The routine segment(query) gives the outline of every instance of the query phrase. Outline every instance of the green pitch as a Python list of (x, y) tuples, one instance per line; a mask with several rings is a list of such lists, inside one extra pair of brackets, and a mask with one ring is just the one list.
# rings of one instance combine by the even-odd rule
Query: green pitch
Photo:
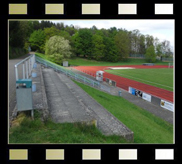
[(173, 91), (173, 69), (171, 68), (162, 68), (160, 69), (134, 69), (116, 70), (104, 70), (107, 72), (113, 74), (130, 79), (147, 84), (161, 88), (171, 91)]

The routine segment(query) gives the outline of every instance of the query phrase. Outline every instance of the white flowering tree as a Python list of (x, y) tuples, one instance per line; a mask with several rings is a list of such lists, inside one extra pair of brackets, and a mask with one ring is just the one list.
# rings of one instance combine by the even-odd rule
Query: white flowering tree
[(55, 36), (51, 37), (46, 43), (45, 48), (45, 53), (51, 61), (56, 62), (54, 63), (60, 64), (67, 59), (70, 58), (71, 54), (71, 47), (68, 40), (67, 40), (60, 36)]

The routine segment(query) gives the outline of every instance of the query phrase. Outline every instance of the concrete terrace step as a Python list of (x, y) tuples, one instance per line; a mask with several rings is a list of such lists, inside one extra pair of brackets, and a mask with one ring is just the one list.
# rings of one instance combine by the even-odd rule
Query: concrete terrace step
[(117, 135), (121, 136), (130, 141), (133, 141), (133, 132), (129, 129), (121, 122), (103, 107), (78, 86), (73, 82), (66, 76), (62, 74), (57, 73), (57, 74), (62, 82), (68, 87), (73, 96), (74, 95), (76, 97), (78, 101), (84, 108), (89, 114), (91, 116), (97, 120), (97, 128), (105, 135)]
[(105, 135), (118, 135), (123, 137), (129, 141), (133, 141), (133, 132), (129, 129), (103, 107), (92, 98), (84, 91), (65, 75), (55, 72), (51, 69), (43, 69), (43, 73), (45, 88), (47, 95), (50, 114), (53, 120), (58, 123), (71, 122), (69, 123), (78, 122), (83, 122), (87, 124), (95, 124), (100, 131)]
[(78, 101), (72, 94), (65, 84), (62, 82), (60, 80), (56, 73), (51, 69), (44, 69), (43, 72), (44, 79), (45, 83), (45, 87), (47, 95), (49, 108), (52, 119), (56, 122), (62, 123), (67, 122), (74, 123), (72, 122), (77, 122), (94, 123), (95, 121), (95, 119), (86, 112), (84, 108), (80, 105)]

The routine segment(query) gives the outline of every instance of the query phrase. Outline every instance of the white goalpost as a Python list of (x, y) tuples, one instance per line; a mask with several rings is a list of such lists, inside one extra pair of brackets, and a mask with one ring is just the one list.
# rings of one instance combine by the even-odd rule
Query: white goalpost
[(172, 68), (173, 67), (173, 63), (168, 62), (170, 63), (168, 63), (168, 68)]

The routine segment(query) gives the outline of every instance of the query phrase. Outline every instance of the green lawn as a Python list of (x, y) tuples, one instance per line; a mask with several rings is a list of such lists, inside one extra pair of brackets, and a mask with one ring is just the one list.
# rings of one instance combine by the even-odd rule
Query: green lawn
[(130, 79), (147, 84), (161, 88), (171, 91), (173, 91), (173, 70), (171, 67), (170, 69), (166, 68), (162, 68), (160, 69), (134, 69), (116, 70), (104, 70), (107, 72), (113, 74)]
[(74, 81), (77, 85), (78, 85), (84, 90), (92, 97), (110, 112), (129, 128), (134, 132), (134, 143), (173, 143), (173, 125), (172, 125), (156, 116), (141, 108), (120, 97), (115, 96), (102, 92), (78, 82)]
[[(89, 60), (85, 58), (81, 57), (76, 57), (68, 59), (69, 65), (80, 66), (110, 66), (127, 65), (143, 65), (141, 64), (146, 63), (145, 59), (140, 59), (128, 58), (127, 60), (123, 61), (113, 62), (99, 61), (93, 60)], [(36, 52), (35, 54), (40, 57), (45, 59), (48, 60), (47, 56), (44, 54)], [(166, 62), (156, 61), (155, 65), (168, 65), (168, 62)]]
[[(143, 65), (141, 64), (146, 63), (146, 60), (144, 59), (139, 59), (129, 58), (124, 61), (113, 62), (99, 61), (93, 60), (89, 60), (85, 58), (81, 57), (73, 57), (75, 58), (71, 58), (66, 61), (68, 61), (70, 65), (79, 66), (110, 66), (127, 65)], [(35, 54), (40, 57), (45, 59), (48, 60), (47, 56), (44, 54), (36, 52)], [(155, 65), (168, 65), (168, 62), (162, 62), (158, 60), (155, 63)]]
[[(120, 61), (118, 62), (113, 63), (111, 62), (98, 61), (94, 60), (89, 60), (85, 58), (76, 57), (74, 58), (68, 59), (68, 61), (70, 65), (79, 66), (111, 66), (124, 65), (128, 63), (133, 64), (140, 64), (145, 62), (145, 60), (143, 59), (128, 59), (127, 61), (123, 62)], [(44, 60), (48, 60), (47, 56), (44, 54), (36, 52), (35, 54), (40, 57), (46, 59)]]
[[(126, 65), (141, 65), (142, 63), (146, 63), (145, 59), (138, 59), (128, 58), (128, 59), (124, 61), (112, 62), (99, 61), (93, 60), (89, 60), (84, 58), (80, 58), (78, 57), (76, 58), (70, 59), (68, 60), (70, 65), (81, 66), (111, 66)], [(158, 61), (154, 64), (157, 65), (168, 65), (168, 63), (166, 62), (162, 62)]]

